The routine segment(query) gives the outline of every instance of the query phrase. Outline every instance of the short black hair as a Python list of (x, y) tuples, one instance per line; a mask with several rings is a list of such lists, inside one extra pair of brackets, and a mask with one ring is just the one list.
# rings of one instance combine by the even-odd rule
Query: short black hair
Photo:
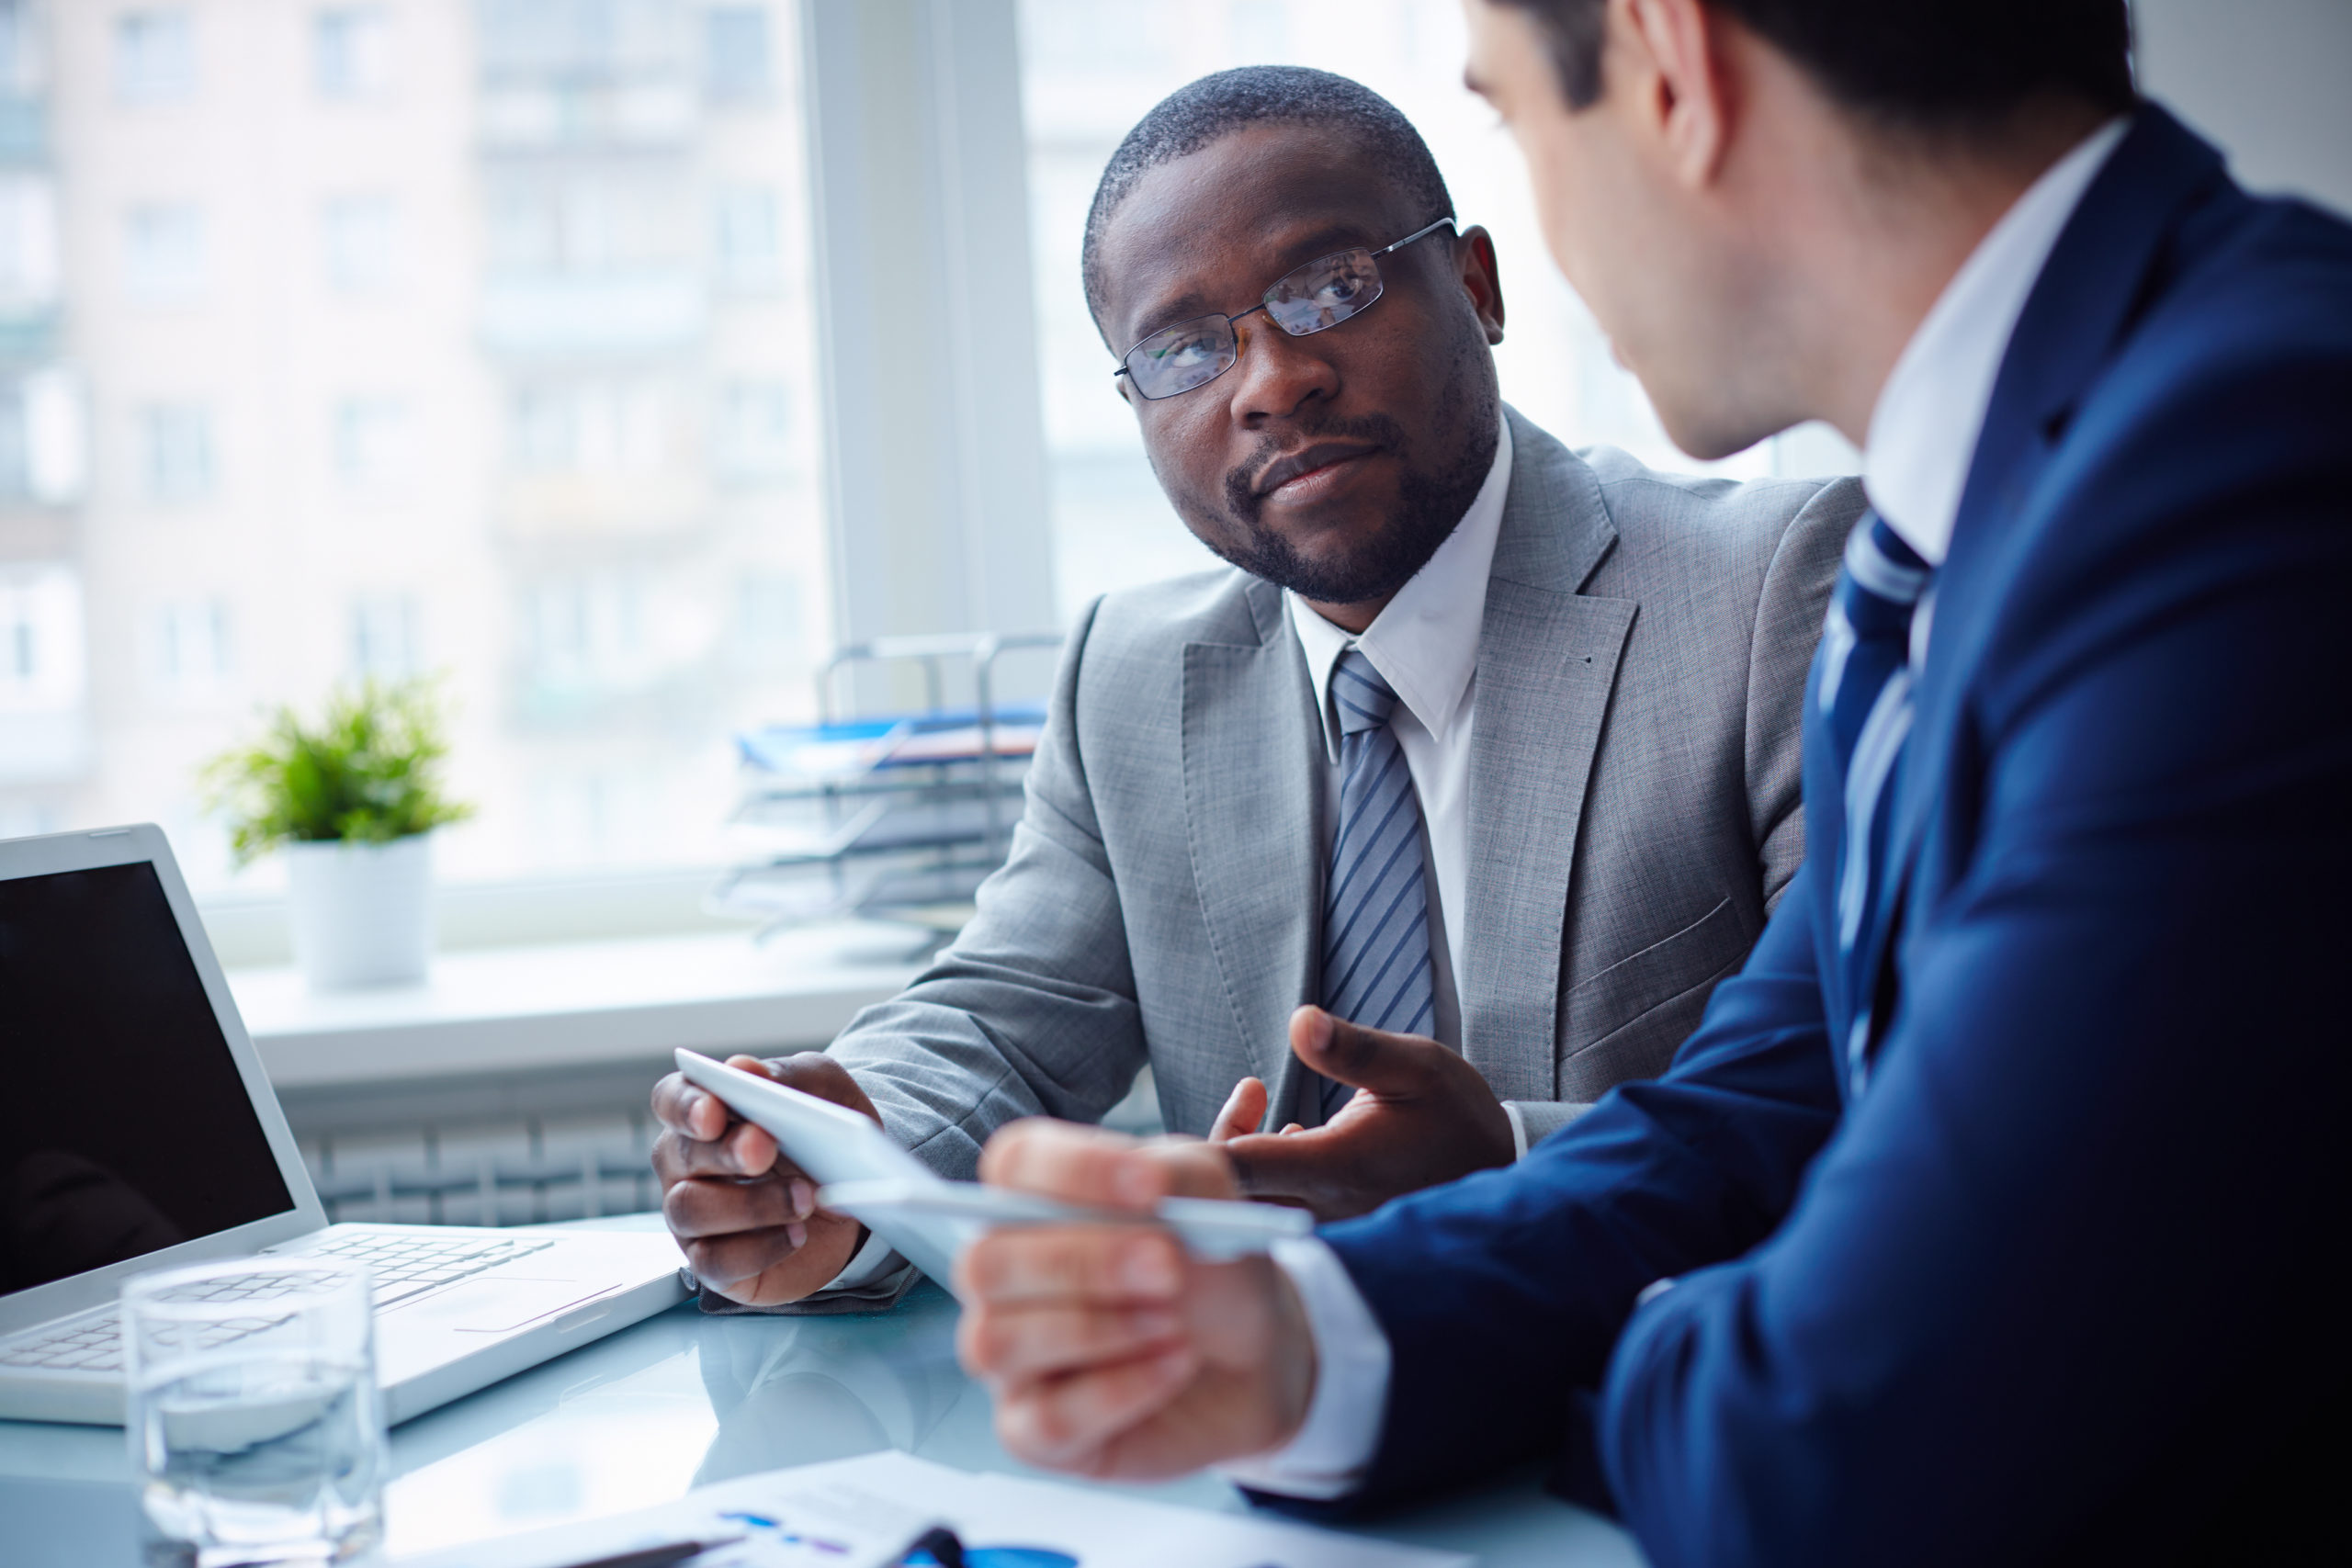
[[(2120, 113), (2135, 104), (2128, 0), (1703, 0), (1711, 8), (1736, 18), (1785, 53), (1817, 82), (1833, 100), (1884, 124), (1913, 130), (1946, 131), (1994, 126), (2040, 94), (2061, 92)], [(1602, 93), (1601, 57), (1607, 0), (1487, 0), (1530, 15), (1544, 36), (1569, 106), (1586, 107)]]
[(1454, 215), (1451, 197), (1432, 154), (1409, 120), (1381, 95), (1343, 75), (1301, 67), (1261, 65), (1227, 70), (1197, 79), (1161, 100), (1125, 136), (1102, 175), (1088, 214), (1082, 243), (1081, 270), (1089, 308), (1100, 324), (1105, 283), (1098, 260), (1102, 237), (1116, 209), (1148, 173), (1250, 126), (1272, 123), (1333, 128), (1355, 139), (1400, 186), (1423, 222)]

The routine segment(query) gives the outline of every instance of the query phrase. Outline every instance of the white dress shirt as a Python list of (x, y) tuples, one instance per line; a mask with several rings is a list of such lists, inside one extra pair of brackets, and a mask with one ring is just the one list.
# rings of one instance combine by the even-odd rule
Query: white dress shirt
[(1332, 624), (1294, 593), (1284, 592), (1289, 619), (1310, 671), (1325, 742), (1325, 855), (1337, 825), (1342, 778), (1340, 728), (1329, 691), (1332, 671), (1349, 648), (1358, 648), (1399, 699), (1389, 720), (1419, 798), (1430, 895), (1429, 904), (1435, 1038), (1458, 1049), (1462, 1039), (1453, 954), (1461, 949), (1467, 855), (1467, 806), (1476, 694), (1476, 669), (1487, 582), (1511, 473), (1511, 436), (1505, 422), (1487, 478), (1452, 533), (1360, 637)]
[[(1981, 241), (1916, 330), (1875, 402), (1864, 454), (1865, 491), (1890, 527), (1932, 566), (1945, 558), (1968, 472), (2010, 337), (2051, 252), (2090, 184), (2126, 131), (2121, 118), (2102, 127), (2043, 173)], [(1307, 1414), (1299, 1432), (1283, 1449), (1219, 1468), (1228, 1478), (1258, 1489), (1307, 1498), (1332, 1498), (1351, 1491), (1378, 1447), (1392, 1358), (1385, 1335), (1335, 1254), (1317, 1239), (1288, 1243), (1274, 1255), (1301, 1297), (1317, 1357), (1317, 1374)], [(1922, 655), (1928, 605), (1915, 619), (1913, 658)], [(1658, 1280), (1643, 1293), (1645, 1302), (1669, 1283)]]

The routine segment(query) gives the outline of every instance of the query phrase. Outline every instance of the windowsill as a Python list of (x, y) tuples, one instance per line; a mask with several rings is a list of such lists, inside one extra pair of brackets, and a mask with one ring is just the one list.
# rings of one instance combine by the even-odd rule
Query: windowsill
[(228, 971), (236, 1003), (274, 1084), (280, 1089), (447, 1077), (525, 1068), (575, 1066), (658, 1059), (679, 1045), (720, 1056), (738, 1051), (772, 1055), (824, 1045), (864, 1007), (898, 993), (918, 972), (909, 956), (915, 939), (903, 927), (848, 925), (785, 931), (761, 945), (745, 931), (441, 953), (422, 986), (329, 993), (311, 992), (292, 967), (253, 967)]

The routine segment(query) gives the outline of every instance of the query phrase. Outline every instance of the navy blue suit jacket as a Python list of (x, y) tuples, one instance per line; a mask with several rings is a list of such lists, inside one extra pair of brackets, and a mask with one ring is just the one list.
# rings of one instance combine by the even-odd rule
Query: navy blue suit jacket
[(1596, 1478), (1656, 1563), (1905, 1564), (2172, 1559), (2294, 1532), (2332, 1512), (2343, 1442), (2352, 1313), (2326, 1283), (2347, 1240), (2352, 852), (2352, 230), (2304, 206), (2248, 197), (2208, 145), (2147, 106), (2087, 193), (2038, 281), (2004, 360), (1939, 589), (1881, 907), (1901, 911), (1876, 980), (1883, 1026), (1868, 1089), (1849, 1105), (1837, 1056), (1859, 1002), (1834, 977), (1831, 878), (1841, 792), (1806, 738), (1809, 865), (1662, 1079), (1623, 1088), (1516, 1166), (1417, 1195), (1326, 1233), (1392, 1341), (1393, 1389), (1365, 1496), (1380, 1501), (1552, 1453)]

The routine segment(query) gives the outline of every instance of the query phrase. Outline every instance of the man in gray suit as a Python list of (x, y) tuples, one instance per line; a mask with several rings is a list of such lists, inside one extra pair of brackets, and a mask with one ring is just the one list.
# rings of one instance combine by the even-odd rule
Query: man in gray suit
[[(1442, 179), (1411, 126), (1376, 94), (1321, 72), (1255, 67), (1203, 79), (1155, 107), (1113, 157), (1088, 222), (1087, 291), (1158, 475), (1186, 525), (1235, 568), (1105, 597), (1072, 627), (1012, 852), (960, 937), (903, 996), (862, 1013), (829, 1051), (747, 1066), (868, 1113), (940, 1172), (967, 1179), (991, 1130), (1024, 1115), (1097, 1121), (1149, 1062), (1169, 1128), (1219, 1138), (1246, 1190), (1340, 1214), (1512, 1157), (1617, 1082), (1658, 1072), (1747, 952), (1802, 856), (1798, 761), (1803, 681), (1860, 487), (1667, 479), (1611, 450), (1575, 454), (1499, 402), (1491, 355), (1505, 316), (1491, 240), (1454, 227)], [(825, 1213), (766, 1135), (673, 1076), (655, 1090), (666, 1215), (712, 1299), (768, 1308), (818, 1294), (846, 1308), (895, 1299), (911, 1274), (851, 1219)], [(1374, 1029), (1421, 1037), (1384, 1051), (1379, 1082), (1350, 1069)]]

